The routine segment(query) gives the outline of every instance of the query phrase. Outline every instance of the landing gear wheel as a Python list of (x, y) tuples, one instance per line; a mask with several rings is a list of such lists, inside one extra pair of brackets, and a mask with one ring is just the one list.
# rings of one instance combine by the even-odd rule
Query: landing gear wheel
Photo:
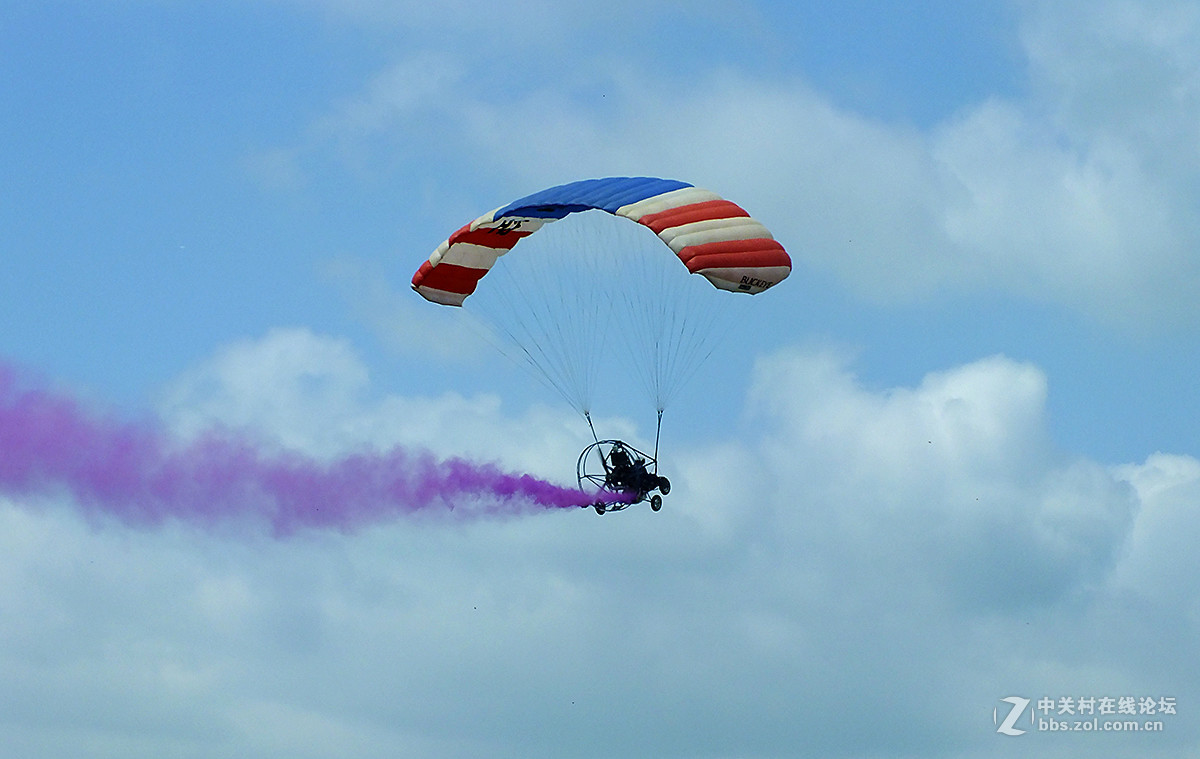
[(660, 510), (662, 506), (662, 497), (656, 494), (650, 497), (650, 503), (652, 510), (656, 512)]
[(595, 513), (602, 515), (605, 513), (605, 507), (603, 503), (598, 503), (594, 505)]
[(670, 481), (665, 477), (660, 476), (657, 481), (659, 490), (664, 496), (669, 494), (671, 489)]

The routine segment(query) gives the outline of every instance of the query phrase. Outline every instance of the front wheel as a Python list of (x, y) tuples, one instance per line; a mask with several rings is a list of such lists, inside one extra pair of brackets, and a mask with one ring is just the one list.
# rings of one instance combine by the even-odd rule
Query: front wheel
[(658, 494), (651, 496), (650, 503), (652, 510), (656, 512), (660, 510), (662, 506), (662, 498)]

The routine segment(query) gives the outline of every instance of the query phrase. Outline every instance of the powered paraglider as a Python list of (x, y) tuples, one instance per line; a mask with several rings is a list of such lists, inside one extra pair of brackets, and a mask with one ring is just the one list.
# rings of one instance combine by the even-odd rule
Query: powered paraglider
[[(486, 213), (453, 233), (418, 267), (411, 287), (430, 302), (454, 307), (479, 302), (479, 311), (516, 349), (516, 354), (586, 418), (595, 440), (579, 457), (579, 486), (597, 488), (597, 512), (619, 510), (648, 498), (656, 511), (671, 485), (657, 474), (658, 443), (663, 412), (671, 396), (708, 354), (705, 350), (716, 313), (713, 287), (698, 288), (684, 271), (699, 275), (719, 291), (756, 295), (788, 277), (792, 262), (781, 244), (741, 207), (709, 191), (681, 181), (648, 177), (614, 177), (579, 181), (543, 190)], [(631, 373), (641, 378), (657, 411), (654, 455), (648, 455), (619, 440), (600, 440), (592, 426), (591, 409), (597, 367), (627, 358)], [(499, 259), (546, 225), (569, 216), (580, 221), (578, 236), (537, 255), (528, 250), (541, 235), (522, 246), (522, 251), (498, 266)], [(621, 458), (631, 453), (642, 469), (625, 470)], [(618, 229), (640, 231), (636, 241), (618, 234)], [(591, 226), (581, 222), (590, 215), (596, 220)]]
[(580, 455), (577, 466), (577, 475), (580, 488), (586, 491), (590, 489), (596, 493), (597, 500), (590, 505), (600, 514), (610, 511), (619, 511), (633, 504), (649, 499), (652, 510), (659, 511), (662, 505), (662, 496), (669, 494), (671, 485), (667, 477), (657, 475), (657, 460), (620, 440), (601, 440), (590, 444)]

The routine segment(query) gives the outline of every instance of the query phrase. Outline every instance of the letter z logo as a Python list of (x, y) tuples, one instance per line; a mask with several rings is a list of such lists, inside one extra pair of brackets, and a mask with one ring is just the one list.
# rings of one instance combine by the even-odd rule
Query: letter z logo
[(1010, 704), (1011, 708), (1002, 721), (999, 716), (1000, 708), (994, 709), (993, 714), (994, 723), (997, 724), (997, 732), (1005, 735), (1016, 736), (1024, 734), (1026, 730), (1015, 727), (1016, 723), (1030, 703), (1030, 699), (1014, 696), (1001, 699), (1002, 702)]

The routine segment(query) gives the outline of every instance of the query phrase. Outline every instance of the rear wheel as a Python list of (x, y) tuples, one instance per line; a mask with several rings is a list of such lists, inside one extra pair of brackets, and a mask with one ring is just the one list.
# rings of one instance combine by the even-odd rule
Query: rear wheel
[(657, 481), (658, 485), (658, 488), (663, 495), (669, 494), (671, 487), (670, 481), (665, 477), (660, 476)]

